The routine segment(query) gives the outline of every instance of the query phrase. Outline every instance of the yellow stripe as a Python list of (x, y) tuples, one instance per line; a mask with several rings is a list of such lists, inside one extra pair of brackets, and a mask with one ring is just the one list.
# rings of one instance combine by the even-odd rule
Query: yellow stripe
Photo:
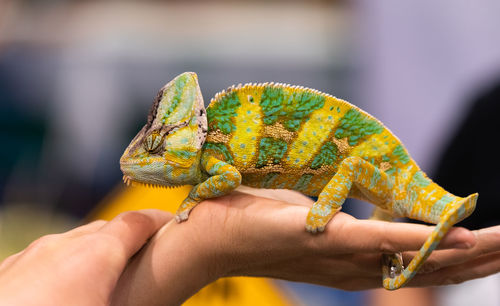
[[(263, 88), (257, 88), (243, 88), (237, 91), (237, 95), (241, 104), (241, 106), (236, 110), (237, 116), (233, 118), (236, 127), (237, 127), (229, 142), (229, 147), (233, 154), (235, 166), (243, 169), (253, 164), (254, 166), (257, 156), (259, 135), (261, 135), (262, 119), (260, 104), (260, 98), (262, 94)], [(253, 97), (253, 102), (249, 102), (250, 97)]]
[(382, 133), (378, 134), (374, 134), (369, 137), (363, 141), (351, 151), (351, 155), (356, 156), (372, 158), (373, 157), (377, 157), (385, 155), (389, 155), (399, 143), (386, 128)]
[(300, 168), (308, 164), (310, 160), (314, 157), (324, 142), (328, 140), (328, 137), (338, 124), (339, 120), (350, 108), (349, 106), (332, 97), (326, 97), (324, 107), (311, 113), (309, 120), (304, 123), (295, 141), (290, 146), (285, 162), (289, 167), (296, 168)]

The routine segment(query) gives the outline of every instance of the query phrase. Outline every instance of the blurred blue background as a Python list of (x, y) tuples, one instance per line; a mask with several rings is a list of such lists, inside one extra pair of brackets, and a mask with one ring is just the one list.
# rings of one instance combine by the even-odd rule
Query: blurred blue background
[[(472, 100), (500, 79), (500, 42), (498, 38), (500, 1), (368, 1), (49, 1), (24, 1), (2, 0), (0, 6), (0, 215), (0, 258), (24, 247), (27, 242), (45, 233), (70, 228), (83, 218), (120, 182), (119, 157), (130, 140), (144, 123), (151, 103), (158, 89), (178, 74), (185, 71), (197, 71), (206, 105), (216, 92), (236, 83), (276, 81), (312, 87), (344, 99), (365, 109), (385, 123), (405, 144), (412, 156), (426, 172), (431, 173), (454, 132), (467, 114)], [(363, 293), (346, 293), (315, 286), (288, 284), (304, 302), (309, 305), (352, 305), (368, 303), (370, 296)], [(357, 216), (367, 217), (369, 204), (346, 203), (346, 209)], [(444, 305), (451, 303), (447, 296), (458, 296), (443, 290), (434, 302)], [(500, 297), (490, 295), (487, 303), (499, 305)]]

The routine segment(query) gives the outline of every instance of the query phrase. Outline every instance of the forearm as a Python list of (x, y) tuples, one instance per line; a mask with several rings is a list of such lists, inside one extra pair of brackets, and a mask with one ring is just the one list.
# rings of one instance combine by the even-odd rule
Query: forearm
[(203, 244), (198, 243), (195, 231), (187, 224), (178, 224), (170, 221), (139, 254), (134, 257), (121, 277), (115, 290), (112, 305), (179, 305), (207, 284), (216, 279), (206, 253), (203, 249)]

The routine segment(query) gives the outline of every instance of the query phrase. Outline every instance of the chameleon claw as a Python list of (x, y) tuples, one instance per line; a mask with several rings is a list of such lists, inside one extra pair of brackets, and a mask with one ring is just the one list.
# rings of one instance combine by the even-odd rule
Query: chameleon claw
[(314, 227), (310, 225), (306, 224), (306, 228), (305, 226), (307, 232), (314, 234), (316, 233), (317, 229)]
[(398, 277), (402, 272), (403, 274), (404, 267), (403, 263), (402, 254), (400, 253), (396, 253), (392, 254), (383, 254), (382, 261), (382, 262), (385, 267), (383, 267), (383, 273), (387, 275), (392, 279)]
[(188, 219), (189, 211), (183, 211), (181, 212), (176, 214), (175, 219), (177, 223), (180, 223), (187, 220)]
[(325, 227), (326, 226), (320, 226), (308, 225), (307, 223), (306, 227), (306, 231), (312, 234), (314, 234), (319, 233), (324, 231)]

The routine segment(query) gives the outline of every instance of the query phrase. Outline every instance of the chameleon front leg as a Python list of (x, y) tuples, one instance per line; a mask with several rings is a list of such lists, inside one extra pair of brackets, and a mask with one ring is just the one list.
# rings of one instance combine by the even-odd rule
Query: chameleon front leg
[(309, 212), (306, 222), (306, 230), (311, 233), (322, 232), (335, 213), (339, 210), (347, 197), (354, 182), (361, 188), (365, 189), (372, 195), (379, 200), (379, 204), (386, 208), (386, 205), (390, 205), (391, 187), (392, 185), (386, 173), (380, 170), (372, 164), (358, 157), (348, 157), (341, 162), (337, 172), (324, 188)]
[(176, 213), (176, 221), (181, 222), (187, 220), (190, 212), (197, 204), (206, 199), (222, 196), (229, 193), (239, 186), (241, 182), (241, 175), (237, 169), (231, 165), (214, 157), (204, 153), (201, 158), (201, 163), (202, 169), (211, 176), (209, 178), (193, 187), (188, 196), (181, 204)]

